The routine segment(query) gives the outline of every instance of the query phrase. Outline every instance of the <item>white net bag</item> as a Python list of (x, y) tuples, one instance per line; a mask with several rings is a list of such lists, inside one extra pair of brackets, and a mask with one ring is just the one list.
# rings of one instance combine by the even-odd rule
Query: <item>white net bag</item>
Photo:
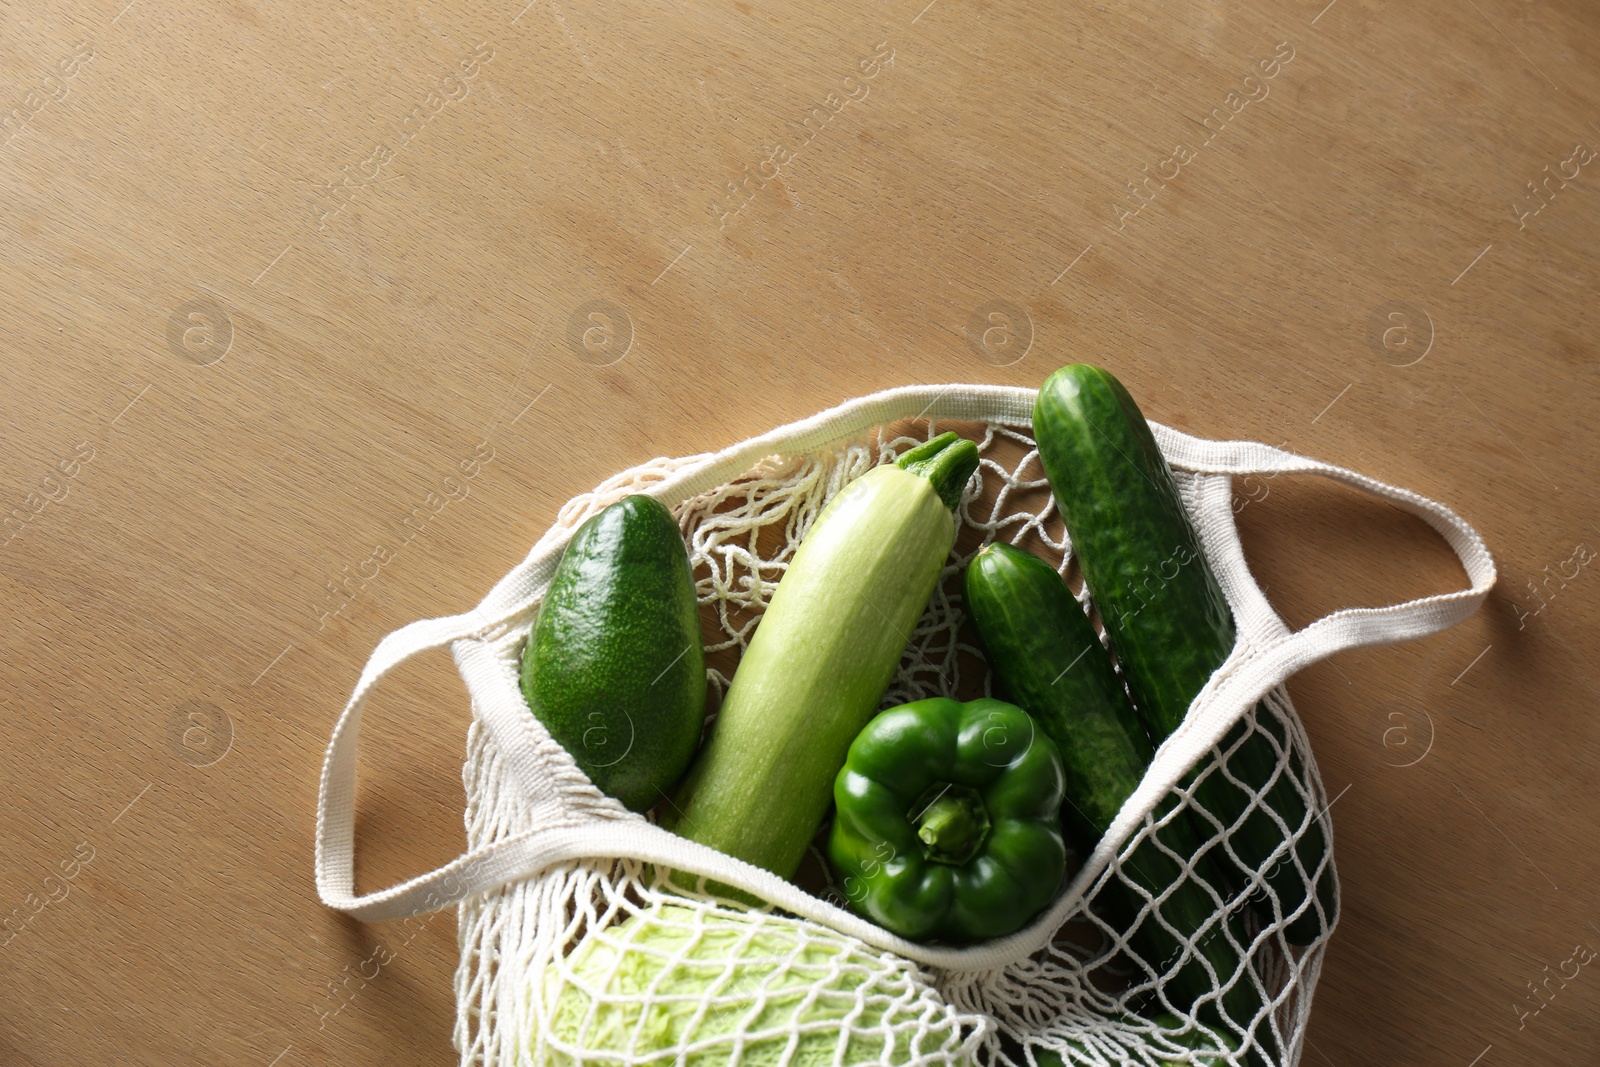
[[(1407, 491), (1257, 443), (1206, 441), (1152, 425), (1239, 629), (1234, 652), (1212, 676), (1097, 846), (1070, 861), (1067, 883), (1051, 906), (1016, 935), (964, 947), (910, 943), (852, 913), (819, 856), (792, 882), (670, 833), (600, 793), (528, 711), (518, 685), (520, 651), (565, 544), (584, 519), (631, 492), (651, 494), (672, 509), (688, 539), (702, 611), (713, 709), (797, 544), (826, 503), (853, 479), (952, 426), (979, 443), (982, 460), (958, 508), (960, 533), (939, 585), (906, 650), (882, 706), (938, 695), (988, 696), (990, 677), (962, 622), (959, 570), (981, 546), (998, 539), (1031, 548), (1075, 581), (1071, 553), (1029, 434), (1034, 390), (961, 385), (896, 389), (861, 399), (714, 454), (644, 463), (568, 503), (532, 553), (467, 614), (412, 623), (379, 643), (333, 733), (322, 775), (316, 865), (324, 902), (370, 922), (459, 905), (456, 1042), (463, 1065), (578, 1064), (776, 1067), (921, 1064), (1028, 1065), (1297, 1064), (1333, 913), (1329, 806), (1308, 743), (1282, 684), (1294, 672), (1341, 649), (1412, 639), (1451, 627), (1478, 607), (1496, 576), (1480, 537), (1449, 509)], [(1426, 520), (1458, 553), (1471, 587), (1384, 608), (1346, 608), (1292, 632), (1266, 601), (1245, 563), (1233, 519), (1232, 476), (1283, 473), (1325, 475), (1388, 500)], [(419, 651), (449, 645), (473, 700), (464, 773), (468, 851), (446, 867), (382, 891), (357, 897), (352, 876), (356, 745), (365, 696), (388, 671)], [(1282, 836), (1278, 849), (1254, 865), (1240, 861), (1236, 835), (1246, 819), (1267, 815)], [(1208, 775), (1222, 775), (1245, 796), (1244, 813), (1210, 811), (1197, 798)], [(1230, 758), (1259, 735), (1276, 759), (1271, 779), (1241, 778)], [(1215, 904), (1200, 923), (1173, 923), (1172, 897), (1201, 892)], [(1209, 837), (1195, 853), (1169, 847), (1177, 819), (1204, 826)], [(765, 901), (760, 908), (710, 892), (713, 880)], [(1324, 846), (1308, 865), (1302, 843), (1319, 833)], [(682, 872), (668, 892), (655, 873)]]

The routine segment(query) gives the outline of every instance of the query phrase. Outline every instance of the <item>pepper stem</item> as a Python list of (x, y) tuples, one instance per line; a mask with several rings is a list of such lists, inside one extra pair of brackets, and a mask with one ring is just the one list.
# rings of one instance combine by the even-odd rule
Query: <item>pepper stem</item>
[(906, 471), (928, 479), (945, 505), (953, 512), (959, 504), (963, 490), (980, 463), (976, 444), (951, 431), (939, 435), (927, 442), (912, 449), (898, 459), (896, 465)]
[(944, 783), (932, 797), (913, 808), (912, 822), (930, 860), (951, 865), (964, 865), (978, 853), (989, 834), (990, 820), (980, 795), (969, 787)]

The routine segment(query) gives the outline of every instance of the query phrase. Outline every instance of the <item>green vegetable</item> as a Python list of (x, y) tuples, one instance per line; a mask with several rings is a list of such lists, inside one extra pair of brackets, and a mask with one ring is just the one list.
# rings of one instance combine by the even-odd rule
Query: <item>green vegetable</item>
[(908, 452), (897, 464), (879, 466), (848, 485), (827, 505), (799, 546), (740, 662), (710, 734), (666, 818), (676, 833), (787, 877), (793, 876), (832, 799), (832, 784), (852, 741), (879, 705), (917, 621), (925, 609), (955, 539), (954, 508), (978, 461), (976, 445), (949, 432)]
[(1074, 846), (1084, 853), (1091, 851), (1144, 774), (1154, 750), (1089, 619), (1054, 568), (1032, 554), (1001, 542), (984, 547), (969, 564), (964, 575), (965, 605), (981, 639), (988, 664), (1011, 698), (1028, 711), (1061, 750), (1066, 778), (1066, 799), (1062, 814)]
[(1065, 852), (1059, 825), (1063, 781), (1060, 756), (1052, 739), (1020, 708), (991, 698), (964, 703), (933, 697), (880, 712), (855, 739), (834, 785), (835, 814), (828, 852), (855, 910), (907, 939), (964, 941), (1003, 936), (1021, 928), (1058, 893), (1065, 870)]
[[(1028, 711), (1061, 751), (1067, 791), (1061, 814), (1074, 847), (1083, 855), (1091, 852), (1143, 777), (1154, 750), (1087, 615), (1052, 566), (1028, 552), (998, 542), (981, 549), (965, 572), (966, 607), (979, 634), (990, 666), (1012, 699)], [(1138, 925), (1134, 941), (1140, 955), (1155, 966), (1175, 961), (1184, 941), (1194, 941), (1209, 923), (1218, 922), (1219, 903), (1203, 886), (1184, 878), (1178, 857), (1195, 858), (1201, 875), (1218, 886), (1225, 885), (1202, 854), (1209, 838), (1186, 813), (1178, 813), (1156, 832), (1160, 843), (1146, 839), (1123, 864), (1123, 874), (1156, 900), (1171, 890), (1157, 911)], [(1174, 1006), (1189, 1009), (1214, 987), (1204, 965), (1208, 964), (1224, 982), (1241, 967), (1241, 959), (1225, 937), (1205, 936), (1199, 954), (1165, 982), (1165, 993)], [(1228, 1009), (1241, 1024), (1248, 1022), (1260, 1003), (1244, 986), (1230, 993)], [(1157, 821), (1168, 815), (1175, 802), (1169, 800), (1154, 813)], [(1117, 900), (1118, 910), (1129, 911), (1127, 900)], [(1239, 944), (1250, 940), (1237, 931)]]
[[(876, 977), (875, 969), (852, 957), (848, 942), (841, 938), (801, 937), (789, 926), (768, 922), (760, 926), (719, 913), (701, 917), (693, 909), (658, 902), (611, 929), (586, 936), (566, 961), (574, 977), (565, 981), (557, 965), (545, 969), (543, 995), (551, 1010), (547, 1038), (591, 1052), (582, 1058), (554, 1049), (549, 1062), (564, 1067), (587, 1063), (627, 1062), (679, 1067), (776, 1067), (787, 1051), (791, 1029), (798, 1030), (788, 1067), (824, 1067), (834, 1062), (842, 1027), (849, 1026), (843, 1063), (906, 1062), (910, 1057), (902, 1036), (898, 1047), (885, 1049), (885, 1037), (909, 1020), (887, 1017), (882, 1000), (871, 1000), (855, 1015), (859, 988)], [(699, 1045), (679, 1060), (676, 1048)], [(917, 1005), (896, 1005), (906, 1015)]]
[(704, 654), (696, 597), (685, 542), (669, 509), (651, 497), (635, 494), (605, 508), (577, 529), (556, 569), (523, 656), (521, 685), (530, 709), (599, 788), (637, 812), (652, 808), (682, 775), (693, 756), (704, 726), (706, 689)]
[[(1185, 511), (1172, 474), (1142, 414), (1121, 384), (1104, 369), (1078, 364), (1054, 372), (1040, 390), (1033, 413), (1040, 456), (1091, 593), (1140, 714), (1158, 744), (1180, 725), (1193, 699), (1234, 648), (1236, 633), (1230, 610)], [(1245, 820), (1230, 832), (1229, 843), (1239, 859), (1235, 888), (1245, 890), (1286, 841), (1269, 807), (1291, 828), (1307, 821), (1307, 804), (1286, 773), (1267, 788), (1280, 762), (1268, 736), (1256, 732), (1229, 757), (1228, 772), (1257, 791), (1266, 791), (1265, 803), (1250, 812), (1251, 794), (1221, 773), (1208, 774), (1195, 793), (1201, 805), (1228, 826)], [(1284, 932), (1293, 943), (1308, 944), (1325, 929), (1293, 861), (1277, 862), (1266, 878), (1287, 916), (1305, 908)], [(1293, 850), (1305, 872), (1314, 873), (1326, 858), (1328, 844), (1314, 819)], [(1318, 880), (1316, 896), (1331, 928), (1336, 912), (1336, 889), (1330, 860)], [(1264, 709), (1257, 720), (1282, 745), (1286, 740)], [(1247, 727), (1241, 722), (1221, 741), (1224, 751), (1244, 737)]]

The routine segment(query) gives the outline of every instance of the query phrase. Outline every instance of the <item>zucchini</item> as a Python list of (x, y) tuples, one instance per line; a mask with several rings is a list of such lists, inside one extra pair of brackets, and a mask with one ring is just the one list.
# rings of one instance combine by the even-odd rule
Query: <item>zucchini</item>
[[(1231, 611), (1185, 511), (1171, 471), (1139, 409), (1119, 381), (1102, 368), (1077, 363), (1054, 372), (1041, 387), (1034, 408), (1034, 432), (1042, 462), (1089, 589), (1138, 710), (1157, 745), (1181, 724), (1193, 699), (1234, 648), (1236, 633)], [(1265, 879), (1291, 921), (1283, 933), (1292, 944), (1310, 944), (1335, 922), (1337, 902), (1332, 864), (1320, 825), (1313, 819), (1293, 851), (1308, 875), (1322, 868), (1313, 903), (1294, 862), (1272, 862), (1286, 840), (1269, 807), (1291, 828), (1307, 821), (1308, 806), (1286, 773), (1270, 784), (1280, 761), (1269, 738), (1259, 731), (1242, 743), (1227, 760), (1230, 774), (1265, 796), (1265, 803), (1250, 810), (1252, 793), (1218, 772), (1207, 775), (1195, 791), (1200, 804), (1230, 829), (1227, 840), (1237, 861), (1233, 880), (1239, 892), (1258, 889), (1258, 872), (1272, 866)], [(1224, 752), (1239, 742), (1247, 730), (1242, 721), (1220, 742)], [(1269, 713), (1258, 708), (1258, 722), (1284, 743)], [(1193, 783), (1199, 768), (1184, 780)]]
[(711, 732), (663, 821), (678, 834), (786, 877), (792, 877), (830, 805), (834, 778), (844, 764), (851, 742), (877, 710), (916, 623), (924, 611), (955, 540), (954, 509), (979, 460), (975, 444), (947, 432), (851, 482), (823, 510), (800, 544), (738, 665)]
[(704, 727), (706, 686), (703, 639), (686, 544), (670, 511), (654, 498), (635, 494), (605, 508), (577, 529), (556, 568), (522, 658), (521, 687), (530, 709), (599, 789), (641, 813), (657, 804), (688, 767)]
[[(1012, 700), (1028, 711), (1062, 754), (1067, 799), (1061, 810), (1068, 838), (1083, 856), (1093, 849), (1142, 778), (1153, 756), (1153, 747), (1089, 619), (1053, 567), (1036, 556), (1000, 542), (981, 549), (965, 572), (965, 606), (975, 625), (990, 666)], [(1186, 880), (1175, 856), (1194, 857), (1200, 876), (1224, 888), (1205, 853), (1208, 837), (1185, 811), (1157, 830), (1160, 846), (1147, 839), (1122, 864), (1122, 874), (1157, 900), (1170, 891), (1158, 910), (1139, 924), (1133, 938), (1140, 955), (1157, 966), (1176, 959), (1184, 941), (1193, 941), (1220, 911), (1218, 902), (1202, 885)], [(1191, 959), (1162, 986), (1172, 1006), (1189, 1012), (1214, 986), (1200, 958)], [(1199, 952), (1223, 982), (1237, 972), (1243, 962), (1227, 939), (1205, 936)], [(1230, 993), (1225, 1007), (1241, 1026), (1247, 1025), (1261, 1004), (1245, 978)], [(1159, 822), (1176, 803), (1170, 800), (1153, 814)], [(1234, 930), (1237, 943), (1250, 943), (1240, 928)], [(1129, 901), (1116, 900), (1112, 907), (1125, 912)]]

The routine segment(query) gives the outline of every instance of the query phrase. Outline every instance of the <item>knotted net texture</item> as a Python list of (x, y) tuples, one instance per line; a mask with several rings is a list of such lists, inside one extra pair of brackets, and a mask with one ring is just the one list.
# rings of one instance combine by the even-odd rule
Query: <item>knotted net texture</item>
[[(726, 1065), (972, 1064), (1053, 1067), (1049, 1052), (1071, 1064), (1297, 1063), (1326, 936), (1296, 948), (1282, 936), (1284, 905), (1262, 879), (1246, 901), (1208, 879), (1200, 861), (1165, 847), (1156, 829), (1175, 818), (1199, 819), (1213, 835), (1204, 852), (1228, 849), (1227, 821), (1199, 806), (1191, 780), (1173, 789), (1102, 868), (1076, 856), (1040, 946), (977, 968), (963, 951), (900, 945), (896, 953), (831, 928), (832, 906), (848, 905), (817, 850), (799, 880), (822, 900), (823, 922), (719, 898), (707, 890), (662, 892), (645, 863), (629, 859), (576, 859), (468, 899), (460, 904), (456, 1042), (465, 1065), (554, 1063)], [(1000, 539), (1037, 552), (1082, 588), (1031, 435), (1019, 425), (906, 421), (804, 454), (770, 456), (740, 478), (679, 502), (666, 498), (688, 539), (701, 606), (713, 710), (799, 542), (828, 501), (850, 481), (947, 428), (979, 442), (981, 462), (959, 505), (959, 538), (937, 589), (913, 634), (882, 707), (942, 694), (968, 699), (991, 693), (991, 680), (960, 607), (960, 570), (983, 545)], [(528, 742), (547, 765), (559, 803), (530, 800), (475, 714), (464, 773), (469, 844), (474, 852), (540, 828), (640, 820), (598, 791), (529, 714), (524, 716)], [(1310, 907), (1321, 908), (1311, 890), (1321, 871), (1303, 871), (1290, 849), (1316, 819), (1332, 849), (1324, 793), (1306, 737), (1280, 684), (1242, 721), (1271, 740), (1280, 775), (1303, 796), (1304, 821), (1283, 827), (1284, 845), (1262, 868), (1286, 862), (1303, 876)], [(569, 502), (545, 540), (562, 535), (617, 498), (645, 490), (703, 457), (646, 463)], [(1141, 927), (1167, 921), (1158, 909), (1171, 892), (1210, 893), (1216, 915), (1198, 930), (1171, 930), (1178, 950), (1163, 960), (1143, 957)], [(1238, 966), (1229, 974), (1207, 967), (1209, 1013), (1168, 997), (1162, 983), (1194, 960), (1210, 939), (1224, 940)], [(1142, 847), (1163, 850), (1183, 874), (1166, 892), (1153, 895), (1126, 871)], [(536, 607), (488, 637), (493, 654), (513, 681)], [(1269, 783), (1246, 783), (1228, 772), (1232, 738), (1200, 759), (1200, 775), (1226, 774), (1259, 805)], [(1218, 1007), (1240, 983), (1255, 988), (1256, 1015), (1237, 1019)], [(1202, 476), (1176, 469), (1179, 489), (1197, 525), (1207, 520), (1195, 498)], [(1277, 729), (1261, 730), (1257, 715), (1271, 716)]]

